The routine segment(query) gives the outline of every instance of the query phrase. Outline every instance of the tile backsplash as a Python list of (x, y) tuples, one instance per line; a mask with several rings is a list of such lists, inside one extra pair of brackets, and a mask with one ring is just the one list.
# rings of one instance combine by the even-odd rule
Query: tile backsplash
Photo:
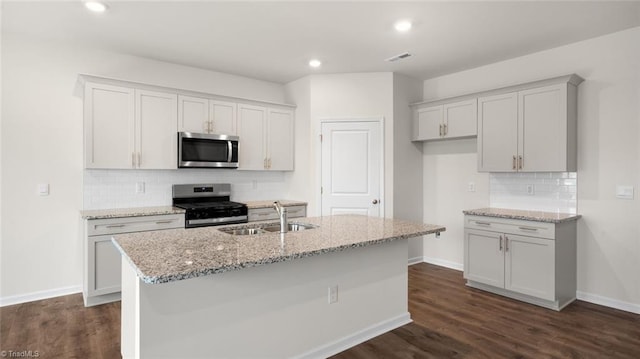
[(528, 210), (533, 210), (577, 214), (577, 172), (538, 172), (534, 173), (490, 173), (490, 207)]
[[(207, 183), (231, 183), (232, 189), (232, 200), (242, 201), (247, 200), (265, 200), (286, 198), (287, 193), (284, 172), (253, 172), (230, 170), (191, 169), (182, 169), (178, 170), (84, 170), (83, 203), (83, 210), (172, 205), (172, 184)], [(144, 183), (144, 193), (136, 193), (136, 183)]]

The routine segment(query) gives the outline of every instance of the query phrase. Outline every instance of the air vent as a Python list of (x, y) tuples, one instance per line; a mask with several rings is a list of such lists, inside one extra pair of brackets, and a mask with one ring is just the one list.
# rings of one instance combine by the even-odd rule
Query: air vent
[(389, 62), (393, 62), (410, 57), (411, 56), (413, 56), (410, 53), (406, 52), (401, 54), (400, 54), (387, 59), (385, 61)]

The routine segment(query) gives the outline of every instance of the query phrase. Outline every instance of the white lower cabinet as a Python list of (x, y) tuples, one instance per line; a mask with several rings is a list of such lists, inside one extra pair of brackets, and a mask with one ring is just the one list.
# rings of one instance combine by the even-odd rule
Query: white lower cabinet
[[(280, 219), (274, 207), (267, 207), (265, 208), (250, 208), (248, 211), (248, 221), (258, 221), (271, 220)], [(295, 218), (306, 217), (306, 205), (296, 205), (292, 206), (284, 206), (287, 210), (287, 217), (290, 219)]]
[(464, 277), (467, 281), (467, 285), (556, 310), (560, 310), (576, 298), (576, 226), (575, 221), (556, 223), (538, 222), (466, 215), (465, 220), (464, 251)]
[(86, 245), (84, 253), (84, 271), (83, 294), (85, 306), (91, 306), (120, 300), (121, 282), (121, 255), (112, 242), (112, 237), (117, 234), (177, 228), (184, 228), (184, 214), (178, 214), (165, 215), (85, 220)]

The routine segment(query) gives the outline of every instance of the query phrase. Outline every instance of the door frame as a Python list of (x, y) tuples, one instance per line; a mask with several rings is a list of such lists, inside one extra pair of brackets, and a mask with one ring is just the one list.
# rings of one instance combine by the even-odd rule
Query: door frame
[(315, 192), (317, 200), (316, 203), (316, 210), (319, 216), (322, 216), (322, 195), (321, 191), (322, 185), (322, 144), (319, 137), (322, 133), (322, 126), (326, 123), (359, 123), (366, 122), (377, 123), (380, 131), (380, 143), (381, 147), (380, 156), (380, 200), (380, 218), (384, 218), (386, 202), (385, 193), (385, 152), (386, 148), (385, 143), (385, 125), (383, 116), (377, 117), (371, 117), (340, 117), (320, 118), (317, 123), (316, 132), (317, 143), (315, 150), (316, 154), (315, 158), (316, 166), (316, 181), (319, 185)]

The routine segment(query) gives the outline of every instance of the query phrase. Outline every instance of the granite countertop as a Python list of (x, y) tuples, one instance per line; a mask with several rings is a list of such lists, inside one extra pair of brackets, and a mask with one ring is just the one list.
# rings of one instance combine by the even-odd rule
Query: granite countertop
[(148, 207), (126, 208), (113, 209), (93, 210), (85, 210), (80, 212), (82, 218), (90, 220), (95, 219), (119, 218), (130, 217), (161, 215), (174, 214), (184, 214), (186, 210), (170, 206), (159, 206), (157, 207)]
[(268, 208), (272, 208), (275, 201), (279, 201), (284, 207), (290, 206), (307, 205), (307, 202), (290, 200), (260, 200), (262, 201), (240, 201), (238, 202), (246, 204), (249, 209)]
[(481, 209), (465, 210), (462, 212), (467, 215), (472, 215), (494, 217), (510, 219), (527, 220), (532, 221), (554, 223), (558, 223), (577, 220), (582, 216), (577, 214), (562, 213), (535, 211), (520, 210), (496, 208), (479, 208)]
[(143, 282), (153, 284), (175, 281), (273, 263), (286, 261), (333, 252), (445, 231), (443, 226), (433, 225), (390, 219), (370, 217), (359, 215), (340, 215), (334, 216), (304, 218), (302, 222), (320, 226), (316, 228), (296, 232), (233, 236), (217, 230), (223, 228), (242, 228), (272, 225), (274, 221), (219, 227), (185, 228), (115, 235), (113, 241), (125, 259), (132, 265)]

